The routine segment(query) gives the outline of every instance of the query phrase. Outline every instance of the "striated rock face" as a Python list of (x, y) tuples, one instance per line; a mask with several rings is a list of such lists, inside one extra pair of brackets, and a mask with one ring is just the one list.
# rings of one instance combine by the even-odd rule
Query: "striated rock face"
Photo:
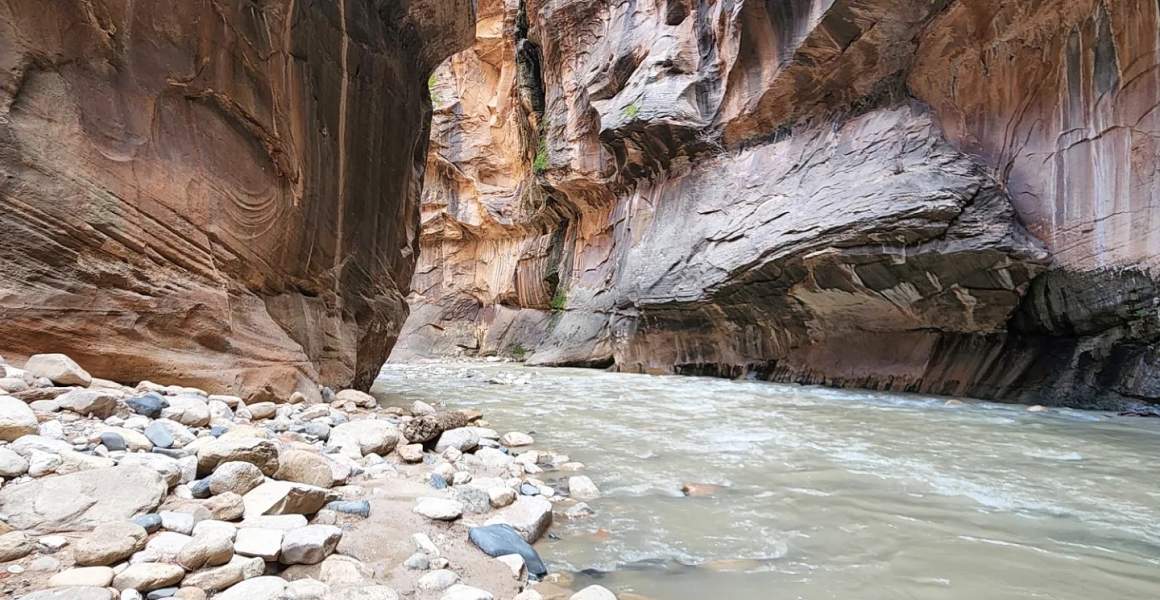
[(99, 377), (133, 382), (145, 373), (213, 391), (241, 390), (252, 396), (280, 396), (321, 383), (338, 387), (367, 386), (386, 357), (408, 311), (404, 302), (417, 245), (418, 197), (428, 142), (426, 76), (442, 59), (469, 44), (474, 16), (470, 0), (341, 0), (337, 2), (206, 0), (124, 2), (113, 0), (14, 0), (0, 5), (0, 324), (0, 345), (9, 356), (50, 350), (68, 353)]
[(630, 371), (698, 373), (1092, 406), (1160, 399), (1160, 315), (1156, 280), (1160, 235), (1160, 5), (1151, 0), (1077, 0), (1015, 3), (992, 0), (597, 1), (495, 0), (481, 3), (475, 45), (442, 65), (431, 83), (436, 106), (424, 197), (420, 260), (413, 283), (412, 311), (394, 358), (450, 354), (514, 355), (538, 364), (607, 366)]

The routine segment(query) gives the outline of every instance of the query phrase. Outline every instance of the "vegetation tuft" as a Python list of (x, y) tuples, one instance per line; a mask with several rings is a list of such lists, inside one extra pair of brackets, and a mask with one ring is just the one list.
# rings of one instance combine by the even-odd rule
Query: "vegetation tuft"
[(551, 310), (560, 311), (564, 309), (567, 302), (566, 293), (562, 287), (557, 287), (554, 295), (550, 303)]

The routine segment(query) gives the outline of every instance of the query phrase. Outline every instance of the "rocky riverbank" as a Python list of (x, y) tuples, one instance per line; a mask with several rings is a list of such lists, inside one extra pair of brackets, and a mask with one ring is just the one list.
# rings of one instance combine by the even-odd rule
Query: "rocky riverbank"
[(574, 519), (591, 513), (583, 501), (600, 495), (589, 478), (575, 473), (584, 467), (560, 453), (534, 449), (535, 440), (524, 432), (499, 433), (476, 412), (443, 411), (419, 401), (409, 408), (381, 408), (375, 398), (358, 390), (323, 391), (321, 403), (295, 393), (281, 402), (248, 403), (236, 396), (207, 394), (204, 390), (143, 381), (132, 387), (92, 377), (65, 354), (31, 356), (22, 369), (0, 362), (0, 595), (28, 600), (133, 600), (161, 598), (238, 600), (537, 599), (605, 600), (616, 596), (597, 585), (576, 592), (566, 588), (567, 576), (550, 575), (532, 545), (547, 533), (555, 513)]

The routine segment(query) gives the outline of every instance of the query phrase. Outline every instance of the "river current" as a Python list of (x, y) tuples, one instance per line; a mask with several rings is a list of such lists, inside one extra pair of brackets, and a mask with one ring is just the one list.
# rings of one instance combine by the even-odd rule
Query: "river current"
[[(581, 521), (556, 520), (551, 538), (536, 544), (552, 571), (575, 572), (577, 587), (593, 583), (659, 600), (715, 599), (960, 600), (1154, 600), (1160, 598), (1160, 421), (1065, 409), (1030, 412), (1024, 406), (931, 397), (691, 377), (630, 375), (591, 370), (533, 368), (503, 363), (444, 363), (386, 366), (374, 388), (390, 404), (420, 400), (453, 408), (479, 408), (497, 429), (534, 432), (538, 447), (563, 452), (582, 462), (604, 495), (588, 503), (597, 514)], [(679, 489), (688, 482), (720, 485), (722, 490), (710, 497), (685, 497)]]

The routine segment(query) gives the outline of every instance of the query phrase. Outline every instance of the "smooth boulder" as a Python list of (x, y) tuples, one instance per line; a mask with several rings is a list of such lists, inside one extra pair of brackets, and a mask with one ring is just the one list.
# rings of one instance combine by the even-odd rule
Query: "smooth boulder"
[(47, 477), (24, 483), (6, 486), (0, 489), (0, 513), (6, 514), (8, 524), (18, 529), (40, 533), (78, 531), (87, 531), (102, 523), (113, 521), (126, 521), (139, 514), (152, 512), (160, 503), (168, 491), (168, 485), (157, 472), (141, 466), (129, 465), (82, 471), (66, 475)]
[(524, 559), (529, 573), (538, 577), (544, 576), (548, 572), (541, 558), (533, 547), (513, 527), (502, 523), (469, 529), (469, 540), (488, 556), (497, 557), (513, 554), (517, 554)]

